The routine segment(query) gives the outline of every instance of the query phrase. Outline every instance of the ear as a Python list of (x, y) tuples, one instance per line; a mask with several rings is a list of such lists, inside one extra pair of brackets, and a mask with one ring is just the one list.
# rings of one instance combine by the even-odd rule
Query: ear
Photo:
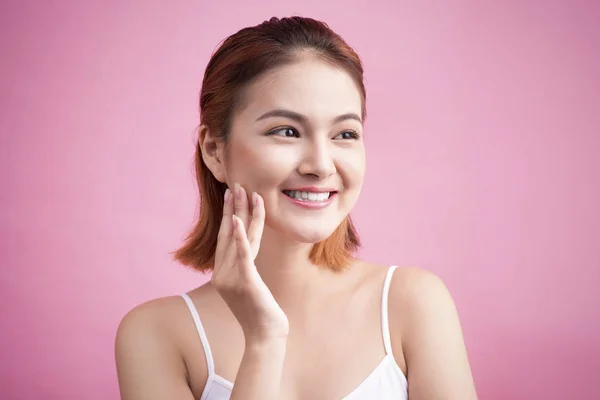
[(224, 160), (224, 146), (225, 144), (223, 140), (215, 137), (209, 130), (207, 126), (203, 124), (199, 129), (198, 143), (201, 150), (203, 161), (218, 181), (224, 183), (226, 182), (226, 170)]

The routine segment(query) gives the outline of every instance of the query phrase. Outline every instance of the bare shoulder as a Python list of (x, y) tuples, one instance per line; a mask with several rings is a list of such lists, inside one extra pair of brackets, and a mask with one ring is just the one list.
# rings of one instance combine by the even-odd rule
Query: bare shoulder
[(191, 316), (181, 296), (169, 296), (148, 301), (133, 308), (123, 317), (117, 330), (115, 341), (115, 353), (120, 391), (123, 399), (152, 399), (171, 398), (192, 399), (193, 395), (188, 382), (187, 371), (183, 348), (186, 342), (185, 336), (195, 332), (190, 327)]
[[(139, 305), (130, 310), (123, 318), (120, 323), (117, 333), (117, 338), (121, 338), (125, 339), (130, 335), (134, 334), (138, 339), (141, 335), (154, 336), (159, 336), (163, 338), (174, 335), (181, 331), (182, 324), (188, 326), (191, 318), (189, 310), (181, 296), (169, 296), (150, 300)], [(205, 284), (189, 293), (190, 297), (199, 302), (209, 301), (211, 291), (208, 284)], [(172, 339), (177, 339), (177, 337), (172, 337)]]
[(128, 341), (131, 337), (135, 337), (137, 341), (144, 338), (147, 339), (154, 337), (168, 335), (167, 329), (169, 322), (174, 319), (173, 311), (178, 312), (181, 307), (181, 299), (175, 296), (167, 297), (154, 299), (143, 303), (135, 307), (125, 314), (120, 323), (117, 332), (117, 343)]
[(403, 352), (407, 365), (409, 385), (414, 396), (419, 398), (462, 399), (473, 399), (477, 398), (458, 313), (450, 291), (442, 279), (434, 273), (417, 267), (398, 267), (394, 274), (390, 288), (389, 298), (390, 322), (391, 332), (401, 339)]
[[(159, 347), (162, 352), (176, 353), (183, 349), (183, 345), (190, 335), (195, 336), (196, 332), (193, 326), (193, 320), (182, 296), (169, 296), (154, 299), (143, 303), (130, 310), (122, 319), (117, 330), (116, 341), (117, 350), (125, 350), (134, 347), (143, 347), (147, 351)], [(189, 293), (196, 306), (211, 302), (211, 291), (207, 283)]]
[(406, 349), (408, 359), (411, 348), (419, 342), (418, 335), (422, 335), (425, 329), (439, 329), (448, 324), (455, 325), (458, 320), (457, 311), (449, 289), (441, 278), (433, 272), (421, 268), (410, 266), (403, 266), (396, 269), (391, 282), (389, 297), (390, 310), (393, 314), (402, 316), (401, 332), (403, 345)]
[(408, 307), (420, 307), (429, 302), (431, 306), (435, 303), (452, 303), (452, 299), (449, 292), (448, 288), (440, 277), (434, 273), (425, 269), (411, 266), (401, 266), (396, 269), (394, 273), (390, 288), (390, 300), (393, 299), (395, 303)]
[[(449, 296), (448, 290), (441, 278), (432, 272), (421, 268), (410, 266), (398, 266), (393, 273), (392, 279), (390, 284), (389, 297), (390, 306), (401, 307), (411, 307), (416, 306), (415, 302), (426, 300), (423, 295), (428, 294), (430, 295), (437, 294), (438, 297)], [(361, 268), (362, 272), (360, 278), (361, 282), (372, 282), (377, 288), (381, 283), (383, 278), (389, 270), (390, 266), (365, 262), (361, 262)], [(451, 298), (446, 297), (444, 301), (451, 301)]]
[(156, 365), (158, 361), (163, 366), (160, 372), (175, 376), (184, 376), (185, 367), (178, 353), (176, 341), (173, 340), (168, 322), (178, 320), (173, 313), (178, 313), (180, 308), (176, 297), (166, 297), (149, 301), (139, 305), (130, 310), (122, 319), (117, 330), (115, 341), (115, 354), (121, 390), (127, 391), (132, 382), (142, 383), (141, 387), (145, 386), (141, 381), (145, 381), (158, 373), (152, 365)]

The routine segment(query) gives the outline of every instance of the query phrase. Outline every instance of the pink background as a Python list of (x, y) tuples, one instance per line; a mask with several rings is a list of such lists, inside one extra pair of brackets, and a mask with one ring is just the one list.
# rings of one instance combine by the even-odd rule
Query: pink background
[(366, 133), (368, 168), (364, 192), (353, 214), (365, 244), (362, 257), (379, 263), (421, 266), (440, 275), (453, 293), (461, 318), (480, 399), (597, 399), (600, 364), (600, 132), (600, 8), (592, 1), (430, 2), (327, 2), (322, 0), (237, 2), (181, 1), (177, 2), (114, 1), (3, 1), (0, 7), (0, 169), (2, 188), (0, 195), (0, 399), (118, 399), (113, 343), (116, 326), (126, 311), (145, 300), (189, 290), (207, 279), (173, 263), (167, 253), (179, 245), (192, 221), (196, 199), (192, 168), (194, 130), (198, 122), (197, 98), (203, 72), (212, 51), (228, 34), (273, 16), (297, 14), (323, 19), (349, 41), (365, 59), (369, 116)]

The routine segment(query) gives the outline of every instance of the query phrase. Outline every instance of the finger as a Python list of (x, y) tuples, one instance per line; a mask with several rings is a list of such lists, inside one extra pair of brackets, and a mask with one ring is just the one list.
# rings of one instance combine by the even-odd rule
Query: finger
[(233, 202), (231, 190), (227, 188), (224, 197), (223, 216), (217, 238), (217, 244), (215, 254), (215, 260), (222, 260), (225, 253), (231, 241), (231, 237), (233, 233), (232, 217), (233, 211)]
[(235, 215), (238, 216), (243, 223), (244, 228), (248, 227), (249, 221), (249, 214), (250, 216), (249, 209), (248, 198), (245, 190), (242, 186), (236, 183), (236, 193), (234, 205), (235, 211)]
[(247, 276), (251, 273), (254, 266), (251, 254), (250, 244), (247, 238), (245, 228), (240, 218), (236, 216), (232, 216), (236, 220), (234, 230), (235, 246), (237, 250), (237, 262), (235, 262), (240, 273)]
[(221, 262), (221, 264), (225, 270), (235, 267), (237, 260), (237, 248), (235, 236), (236, 229), (236, 225), (240, 219), (235, 214), (231, 214), (230, 218), (231, 234), (227, 239), (224, 245)]
[(249, 241), (253, 256), (255, 257), (259, 247), (264, 227), (265, 214), (264, 201), (262, 197), (257, 193), (253, 191), (252, 201), (253, 199), (252, 209), (252, 213), (250, 225), (248, 229), (248, 241)]

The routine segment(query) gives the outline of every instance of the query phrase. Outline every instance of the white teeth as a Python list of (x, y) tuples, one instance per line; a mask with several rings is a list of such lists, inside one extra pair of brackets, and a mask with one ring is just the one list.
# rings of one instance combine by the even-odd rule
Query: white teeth
[(291, 191), (284, 191), (288, 196), (294, 198), (298, 200), (316, 202), (322, 202), (327, 200), (330, 196), (330, 192), (318, 193), (311, 192)]

